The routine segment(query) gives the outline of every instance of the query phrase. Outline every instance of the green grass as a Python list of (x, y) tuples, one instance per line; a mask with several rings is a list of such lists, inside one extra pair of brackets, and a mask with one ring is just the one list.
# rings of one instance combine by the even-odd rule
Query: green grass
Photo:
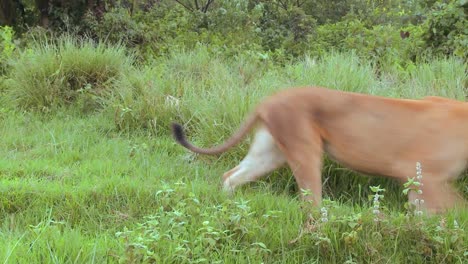
[[(292, 86), (313, 84), (338, 89), (390, 96), (418, 98), (428, 95), (442, 95), (463, 100), (467, 66), (455, 59), (435, 60), (403, 70), (396, 68), (377, 76), (372, 65), (351, 54), (331, 54), (319, 61), (308, 58), (282, 68), (244, 58), (227, 61), (222, 58), (212, 58), (205, 49), (177, 54), (141, 68), (132, 67), (126, 72), (117, 69), (111, 95), (105, 95), (102, 111), (84, 114), (79, 103), (61, 104), (49, 111), (25, 111), (5, 103), (0, 109), (0, 262), (11, 263), (314, 263), (424, 263), (462, 263), (468, 261), (468, 238), (465, 231), (468, 224), (468, 210), (455, 211), (439, 216), (407, 217), (401, 187), (389, 180), (363, 176), (326, 161), (323, 174), (328, 222), (322, 224), (319, 210), (299, 201), (293, 177), (288, 169), (282, 169), (259, 181), (240, 188), (232, 197), (220, 192), (220, 179), (223, 172), (234, 166), (245, 153), (249, 140), (218, 158), (193, 155), (174, 143), (169, 134), (168, 124), (174, 119), (185, 123), (194, 142), (206, 146), (221, 142), (234, 130), (257, 102), (274, 91)], [(381, 203), (382, 219), (374, 221), (369, 187), (380, 184), (386, 189)], [(7, 77), (9, 84), (1, 102), (6, 102), (19, 86), (10, 86), (19, 77), (13, 73)], [(467, 197), (465, 177), (457, 183)], [(25, 86), (38, 84), (23, 82)]]
[(31, 48), (22, 52), (16, 60), (12, 60), (11, 69), (5, 82), (8, 92), (8, 97), (12, 103), (18, 107), (25, 109), (33, 108), (42, 111), (48, 111), (53, 107), (66, 105), (80, 100), (82, 105), (79, 107), (83, 110), (91, 111), (101, 106), (102, 102), (96, 100), (96, 96), (101, 96), (112, 91), (115, 87), (115, 82), (121, 79), (123, 74), (131, 69), (132, 58), (125, 54), (125, 50), (120, 47), (111, 47), (101, 43), (97, 44), (88, 40), (78, 40), (66, 35), (55, 42), (42, 42), (34, 43)]

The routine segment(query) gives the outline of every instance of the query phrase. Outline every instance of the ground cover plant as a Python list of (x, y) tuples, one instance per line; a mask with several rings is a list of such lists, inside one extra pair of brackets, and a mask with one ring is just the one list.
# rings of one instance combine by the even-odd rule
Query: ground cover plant
[[(325, 201), (322, 208), (311, 208), (299, 200), (293, 178), (287, 168), (276, 172), (266, 179), (242, 188), (232, 197), (220, 192), (220, 175), (245, 154), (248, 141), (219, 158), (196, 156), (185, 151), (173, 142), (169, 132), (171, 120), (190, 122), (189, 133), (198, 145), (207, 145), (220, 142), (236, 129), (247, 112), (264, 96), (287, 87), (313, 84), (337, 89), (396, 97), (419, 98), (430, 93), (463, 100), (467, 66), (459, 59), (433, 59), (404, 70), (398, 68), (377, 74), (372, 63), (352, 53), (331, 53), (319, 59), (307, 57), (281, 67), (254, 58), (244, 57), (229, 59), (212, 55), (204, 46), (192, 51), (178, 52), (147, 65), (137, 67), (127, 55), (115, 55), (107, 62), (102, 74), (110, 78), (95, 78), (88, 69), (90, 60), (73, 58), (95, 58), (118, 53), (119, 49), (65, 39), (57, 45), (39, 44), (19, 55), (5, 77), (0, 115), (2, 139), (0, 143), (1, 216), (0, 257), (5, 263), (98, 263), (106, 262), (141, 263), (305, 263), (312, 262), (381, 263), (391, 261), (458, 263), (466, 261), (468, 253), (466, 230), (468, 215), (465, 209), (438, 216), (419, 215), (418, 210), (405, 207), (405, 190), (389, 180), (367, 177), (346, 170), (327, 160), (324, 171)], [(52, 84), (38, 90), (38, 85), (58, 76), (62, 83), (75, 84), (78, 79), (99, 106), (86, 108), (80, 98), (84, 93), (72, 85), (62, 85), (64, 92), (59, 94)], [(61, 61), (43, 68), (30, 66), (40, 61)], [(466, 176), (458, 180), (458, 187), (467, 195)], [(93, 75), (100, 72), (99, 64), (93, 64)], [(63, 97), (69, 92), (77, 92), (77, 97)], [(100, 87), (105, 87), (106, 93), (95, 93)], [(33, 98), (49, 98), (39, 102)]]

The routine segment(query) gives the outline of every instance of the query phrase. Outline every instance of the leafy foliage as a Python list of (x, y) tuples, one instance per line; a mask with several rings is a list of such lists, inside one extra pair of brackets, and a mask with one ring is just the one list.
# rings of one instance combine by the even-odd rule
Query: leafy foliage
[(5, 72), (6, 68), (7, 70), (8, 61), (13, 55), (14, 49), (15, 51), (16, 46), (14, 42), (14, 32), (12, 28), (8, 26), (3, 26), (5, 27), (0, 27), (0, 74)]
[[(326, 51), (334, 50), (347, 51), (351, 49), (364, 56), (376, 59), (380, 65), (384, 60), (403, 67), (432, 55), (446, 55), (453, 54), (462, 58), (466, 57), (467, 44), (466, 3), (462, 1), (405, 0), (393, 1), (382, 0), (376, 1), (363, 0), (329, 1), (324, 0), (302, 1), (279, 0), (269, 1), (258, 0), (180, 1), (165, 0), (161, 1), (114, 1), (104, 4), (100, 1), (87, 3), (81, 2), (68, 3), (49, 10), (47, 14), (41, 13), (41, 19), (46, 15), (49, 28), (59, 32), (64, 31), (74, 34), (90, 36), (98, 41), (123, 45), (135, 52), (137, 58), (146, 61), (169, 54), (175, 49), (192, 49), (201, 43), (209, 46), (210, 51), (217, 55), (232, 57), (250, 51), (271, 57), (280, 63), (305, 55), (321, 56)], [(54, 1), (43, 0), (38, 2), (52, 6), (58, 6)]]
[(318, 27), (316, 37), (312, 45), (316, 53), (319, 54), (333, 50), (342, 51), (342, 52), (352, 50), (362, 57), (373, 61), (384, 67), (387, 65), (398, 65), (403, 66), (415, 62), (423, 53), (423, 49), (424, 43), (421, 38), (422, 30), (418, 27), (414, 27), (410, 26), (402, 28), (411, 32), (411, 39), (402, 39), (400, 35), (400, 29), (390, 25), (377, 25), (369, 28), (362, 22), (358, 20), (351, 20), (335, 23), (337, 24), (328, 24)]
[(447, 55), (453, 54), (463, 58), (468, 58), (468, 24), (467, 15), (468, 1), (436, 1), (429, 14), (426, 22), (427, 26), (427, 30), (424, 35), (426, 46), (432, 49), (436, 53)]
[[(259, 260), (271, 251), (263, 242), (256, 239), (254, 234), (268, 225), (268, 221), (276, 217), (281, 212), (271, 211), (261, 215), (253, 211), (247, 201), (233, 201), (227, 200), (219, 205), (201, 208), (201, 201), (194, 193), (186, 192), (187, 185), (181, 183), (176, 183), (175, 187), (167, 186), (156, 192), (155, 196), (161, 205), (155, 213), (146, 217), (144, 221), (134, 230), (126, 230), (115, 233), (125, 244), (125, 254), (119, 259), (128, 262), (156, 262), (199, 263), (208, 261), (212, 263), (223, 262), (232, 252), (245, 252), (237, 256), (239, 262), (246, 253)], [(174, 205), (174, 199), (179, 201)]]
[[(403, 215), (388, 215), (388, 210), (382, 206), (383, 212), (375, 213), (376, 209), (365, 211), (343, 211), (337, 203), (325, 200), (321, 210), (314, 210), (304, 224), (298, 237), (282, 243), (282, 248), (277, 247), (281, 243), (276, 236), (269, 236), (261, 230), (268, 230), (289, 218), (281, 211), (260, 209), (243, 199), (226, 200), (214, 206), (201, 206), (201, 198), (191, 192), (186, 184), (179, 182), (172, 185), (166, 185), (155, 194), (160, 206), (156, 212), (148, 216), (132, 230), (127, 228), (115, 234), (125, 246), (125, 254), (119, 257), (119, 261), (136, 262), (202, 263), (206, 262), (215, 263), (264, 262), (273, 262), (286, 252), (290, 254), (288, 262), (300, 263), (310, 259), (319, 260), (324, 263), (359, 263), (366, 262), (379, 263), (402, 260), (414, 262), (453, 262), (467, 254), (465, 244), (468, 238), (456, 220), (438, 217), (408, 218)], [(379, 199), (385, 199), (380, 193), (383, 189), (372, 187)], [(292, 255), (293, 249), (300, 250), (302, 258)], [(276, 232), (285, 232), (280, 226)], [(312, 245), (315, 250), (306, 250)]]

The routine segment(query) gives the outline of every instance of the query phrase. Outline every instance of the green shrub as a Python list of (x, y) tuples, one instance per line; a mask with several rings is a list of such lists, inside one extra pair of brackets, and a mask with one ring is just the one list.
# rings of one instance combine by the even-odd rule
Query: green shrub
[(2, 75), (6, 70), (8, 66), (8, 61), (13, 55), (14, 49), (15, 51), (16, 46), (14, 42), (14, 32), (12, 28), (8, 26), (0, 26), (0, 75)]
[(29, 109), (49, 110), (51, 107), (68, 105), (78, 101), (81, 105), (81, 110), (85, 111), (98, 109), (102, 106), (109, 93), (115, 89), (115, 82), (131, 68), (132, 59), (126, 55), (123, 48), (107, 46), (101, 43), (97, 44), (86, 40), (74, 40), (69, 37), (64, 37), (55, 44), (45, 43), (39, 44), (23, 52), (17, 60), (13, 62), (11, 72), (8, 74), (6, 84), (9, 96), (18, 107)]
[(449, 55), (453, 54), (466, 59), (468, 56), (468, 23), (466, 11), (468, 6), (467, 1), (453, 1), (437, 1), (432, 8), (432, 12), (429, 12), (426, 23), (427, 30), (424, 34), (424, 38), (426, 42), (426, 46), (432, 49), (436, 53), (445, 55)]
[[(399, 28), (391, 25), (377, 25), (369, 27), (359, 20), (351, 19), (353, 20), (346, 20), (332, 24), (326, 24), (318, 27), (315, 35), (310, 54), (313, 55), (321, 55), (328, 51), (333, 50), (344, 52), (352, 50), (365, 59), (370, 60), (384, 67), (390, 65), (396, 64), (404, 66), (417, 60), (422, 56), (424, 43), (421, 36), (423, 32), (422, 26), (407, 26)], [(410, 38), (402, 39), (399, 32), (402, 31), (410, 31)]]
[(421, 15), (426, 9), (426, 0), (400, 1), (376, 0), (372, 1), (366, 0), (345, 0), (339, 1), (317, 0), (304, 1), (301, 7), (305, 12), (315, 18), (319, 25), (332, 24), (342, 21), (352, 19), (358, 19), (368, 26), (379, 25), (385, 25), (404, 26), (410, 24), (419, 24), (421, 21)]
[(83, 31), (97, 39), (104, 40), (111, 44), (119, 43), (135, 52), (140, 59), (149, 60), (156, 56), (171, 54), (174, 50), (195, 48), (198, 44), (209, 44), (211, 50), (216, 54), (228, 56), (235, 55), (247, 49), (251, 50), (260, 49), (258, 38), (254, 33), (252, 19), (256, 19), (255, 14), (248, 16), (246, 3), (233, 3), (229, 1), (218, 4), (218, 8), (213, 8), (206, 12), (189, 11), (178, 4), (164, 2), (146, 10), (138, 10), (132, 13), (127, 9), (122, 7), (109, 10), (101, 18), (91, 15), (87, 16), (83, 24)]
[(135, 52), (136, 55), (140, 58), (144, 58), (147, 50), (160, 45), (162, 32), (158, 32), (158, 28), (154, 27), (154, 23), (147, 14), (148, 19), (142, 21), (142, 16), (146, 16), (145, 15), (133, 16), (127, 8), (113, 8), (101, 17), (97, 17), (91, 13), (88, 13), (85, 17), (82, 30), (97, 39), (113, 45), (121, 45)]
[(245, 1), (221, 1), (213, 5), (207, 12), (190, 11), (180, 5), (176, 5), (163, 1), (162, 3), (146, 10), (136, 11), (132, 14), (125, 8), (117, 8), (109, 10), (102, 17), (88, 16), (84, 23), (84, 31), (98, 39), (121, 44), (135, 51), (140, 58), (151, 60), (153, 56), (169, 55), (175, 50), (183, 49), (190, 50), (200, 44), (207, 45), (212, 52), (220, 56), (233, 57), (248, 51), (259, 52), (283, 50), (284, 56), (275, 55), (281, 58), (286, 57), (290, 58), (301, 55), (309, 48), (310, 36), (315, 26), (315, 20), (301, 9), (297, 7), (289, 9), (277, 9), (275, 4), (267, 3), (257, 4), (252, 7)]
[[(210, 50), (220, 56), (234, 57), (248, 50), (269, 55), (280, 63), (308, 54), (319, 56), (330, 50), (347, 51), (355, 48), (359, 54), (403, 65), (417, 60), (426, 47), (438, 54), (455, 54), (461, 57), (466, 57), (467, 44), (466, 3), (462, 1), (436, 1), (432, 0), (392, 1), (345, 0), (337, 2), (322, 0), (300, 1), (235, 1), (221, 0), (212, 2), (206, 10), (199, 7), (200, 3), (196, 1), (163, 1), (117, 1), (104, 6), (100, 4), (66, 3), (62, 5), (51, 3), (54, 9), (49, 11), (50, 27), (89, 36), (97, 40), (112, 44), (121, 44), (135, 53), (137, 58), (144, 60), (151, 60), (156, 56), (171, 54), (174, 49), (192, 49), (201, 44), (208, 45)], [(411, 37), (402, 41), (399, 37), (400, 30), (410, 31)], [(39, 13), (33, 3), (27, 3), (28, 13)], [(424, 39), (420, 38), (424, 30)]]

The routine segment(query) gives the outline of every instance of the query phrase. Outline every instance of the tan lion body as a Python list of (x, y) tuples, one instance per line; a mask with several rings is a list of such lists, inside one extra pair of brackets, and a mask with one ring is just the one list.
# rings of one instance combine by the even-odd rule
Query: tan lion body
[(415, 162), (421, 162), (423, 169), (422, 197), (428, 210), (438, 212), (456, 205), (464, 205), (464, 201), (450, 184), (466, 167), (468, 159), (468, 103), (437, 97), (428, 97), (423, 100), (403, 100), (318, 88), (296, 88), (282, 91), (264, 100), (257, 108), (241, 129), (223, 145), (210, 149), (197, 148), (186, 141), (180, 128), (175, 134), (177, 140), (186, 147), (198, 153), (215, 154), (223, 152), (239, 142), (246, 133), (256, 125), (257, 129), (254, 140), (248, 154), (240, 164), (224, 174), (224, 188), (230, 190), (249, 181), (253, 181), (286, 163), (291, 167), (299, 188), (312, 192), (304, 198), (313, 200), (315, 204), (320, 204), (322, 194), (321, 171), (323, 155), (325, 153), (348, 168), (365, 173), (391, 177), (403, 182), (415, 175)]

